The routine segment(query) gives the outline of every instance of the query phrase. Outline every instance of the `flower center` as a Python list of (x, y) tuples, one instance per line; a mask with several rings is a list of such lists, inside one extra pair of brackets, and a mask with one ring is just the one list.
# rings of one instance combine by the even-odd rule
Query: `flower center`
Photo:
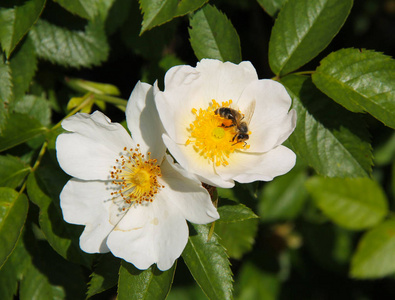
[(158, 183), (158, 177), (161, 177), (161, 170), (157, 163), (157, 159), (150, 159), (150, 153), (149, 151), (147, 157), (140, 152), (139, 145), (134, 149), (127, 149), (126, 146), (120, 154), (120, 158), (116, 160), (116, 164), (111, 171), (111, 178), (116, 190), (110, 194), (114, 196), (113, 200), (120, 196), (123, 200), (122, 211), (129, 207), (133, 203), (153, 202), (154, 197), (164, 186)]
[[(194, 150), (205, 158), (212, 162), (217, 166), (221, 165), (225, 166), (229, 164), (227, 160), (231, 154), (236, 150), (244, 150), (250, 148), (245, 141), (250, 133), (245, 132), (244, 135), (241, 135), (239, 123), (242, 118), (242, 114), (238, 111), (229, 108), (232, 100), (224, 102), (220, 105), (213, 99), (208, 108), (206, 109), (199, 109), (193, 108), (192, 113), (196, 116), (195, 120), (191, 123), (187, 129), (190, 134), (185, 144), (193, 146)], [(236, 120), (233, 115), (231, 115), (232, 112), (236, 112), (240, 118)], [(224, 109), (227, 108), (227, 110), (218, 111), (218, 109)]]

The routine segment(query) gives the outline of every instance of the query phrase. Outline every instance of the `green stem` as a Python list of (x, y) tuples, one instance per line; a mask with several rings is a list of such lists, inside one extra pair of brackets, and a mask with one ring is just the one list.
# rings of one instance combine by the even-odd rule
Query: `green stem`
[(95, 94), (93, 95), (94, 99), (99, 100), (105, 101), (105, 102), (117, 105), (124, 106), (126, 107), (128, 101), (117, 97), (101, 94)]
[(300, 71), (302, 72), (297, 72), (293, 74), (300, 75), (310, 75), (315, 73), (315, 71)]
[[(45, 141), (42, 146), (33, 167), (30, 170), (30, 174), (37, 170), (38, 166), (39, 166), (44, 155), (46, 151), (48, 144), (48, 143), (49, 142)], [(24, 191), (26, 189), (27, 181), (24, 181), (24, 182), (20, 190), (19, 191), (19, 195), (21, 195)]]

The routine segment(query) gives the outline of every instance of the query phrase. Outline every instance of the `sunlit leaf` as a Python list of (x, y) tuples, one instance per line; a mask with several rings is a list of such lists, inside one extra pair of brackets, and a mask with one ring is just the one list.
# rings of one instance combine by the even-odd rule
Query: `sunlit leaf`
[(10, 188), (0, 187), (0, 260), (0, 267), (2, 266), (12, 252), (17, 242), (26, 219), (28, 208), (28, 200), (25, 194), (21, 194)]
[(290, 136), (289, 140), (295, 152), (302, 158), (320, 174), (331, 177), (362, 177), (371, 175), (372, 158), (371, 147), (369, 141), (369, 137), (364, 120), (359, 115), (351, 113), (340, 106), (336, 104), (315, 88), (310, 79), (306, 77), (292, 75), (283, 78), (281, 82), (286, 86), (293, 100), (293, 107), (297, 113), (297, 124), (294, 133)]
[(16, 113), (12, 113), (14, 114), (10, 114), (5, 123), (5, 128), (2, 133), (0, 137), (0, 152), (25, 142), (33, 138), (46, 132), (47, 130), (40, 122), (32, 118), (27, 115)]
[(9, 58), (11, 53), (23, 37), (30, 29), (33, 25), (38, 19), (44, 7), (46, 0), (30, 0), (28, 1), (24, 1), (23, 5), (17, 6), (12, 7), (14, 8), (0, 8), (0, 43), (2, 47), (6, 54), (7, 58)]
[(169, 21), (176, 17), (181, 16), (194, 11), (199, 8), (203, 6), (208, 0), (146, 0), (139, 0), (140, 5), (143, 15), (144, 13), (143, 19), (141, 33), (145, 32), (145, 31)]
[(37, 61), (33, 44), (30, 38), (26, 38), (19, 49), (14, 53), (10, 61), (10, 65), (12, 78), (13, 90), (13, 95), (15, 99), (21, 98), (28, 89), (35, 74), (37, 67)]
[(386, 125), (395, 129), (395, 61), (390, 57), (377, 52), (365, 50), (351, 49), (342, 49), (327, 56), (321, 63), (312, 77), (314, 84), (322, 91), (337, 102), (353, 112), (367, 112)]
[(109, 10), (111, 6), (115, 0), (53, 0), (59, 3), (62, 7), (66, 9), (72, 13), (84, 18), (92, 20), (98, 16), (104, 20), (106, 17)]
[(270, 66), (273, 72), (278, 75), (284, 75), (297, 69), (307, 63), (322, 51), (331, 41), (341, 28), (350, 12), (353, 2), (352, 0), (317, 0), (313, 1), (307, 0), (288, 0), (280, 12), (273, 28), (269, 44), (269, 60)]
[(37, 55), (41, 58), (45, 59), (57, 64), (73, 67), (88, 67), (99, 64), (106, 60), (109, 52), (109, 47), (107, 42), (103, 23), (99, 22), (89, 22), (84, 31), (72, 31), (62, 27), (59, 27), (43, 20), (39, 20), (35, 26), (31, 30), (29, 34), (33, 41)]
[(375, 227), (363, 235), (360, 241), (352, 259), (350, 273), (352, 277), (363, 279), (370, 279), (383, 277), (395, 273), (395, 219), (390, 219), (385, 222)]
[(214, 233), (209, 241), (208, 239), (209, 227), (205, 225), (201, 225), (191, 224), (190, 229), (190, 234), (188, 243), (182, 255), (183, 258), (189, 270), (196, 281), (209, 299), (232, 299), (232, 274), (227, 256), (224, 248), (219, 244), (218, 239)]
[(126, 262), (122, 261), (121, 267), (119, 271), (118, 294), (118, 300), (138, 300), (149, 299), (156, 300), (165, 299), (170, 290), (173, 280), (174, 274), (176, 267), (176, 263), (168, 271), (161, 271), (154, 266), (152, 266), (148, 269), (143, 271), (136, 268), (133, 265)]
[(317, 176), (309, 179), (306, 183), (307, 188), (317, 206), (334, 222), (339, 225), (348, 229), (359, 230), (369, 228), (381, 222), (388, 212), (388, 205), (386, 197), (380, 186), (374, 181), (368, 178), (326, 178)]
[(258, 230), (258, 219), (247, 219), (247, 220), (231, 222), (223, 222), (217, 221), (215, 225), (215, 232), (220, 237), (219, 241), (223, 246), (226, 250), (227, 254), (232, 258), (237, 259), (241, 259), (243, 255), (251, 250), (255, 241), (256, 234)]
[(22, 182), (25, 177), (30, 171), (30, 167), (26, 166), (18, 157), (8, 155), (6, 156), (0, 156), (0, 186), (14, 188), (18, 187)]
[(215, 7), (210, 5), (206, 5), (194, 14), (190, 19), (190, 27), (189, 32), (191, 45), (197, 58), (200, 60), (206, 58), (218, 59), (222, 61), (230, 61), (236, 63), (241, 62), (241, 50), (239, 37), (232, 24), (225, 15)]
[(233, 204), (231, 205), (224, 205), (219, 207), (218, 210), (219, 215), (220, 213), (220, 219), (216, 222), (239, 222), (251, 219), (255, 219), (259, 217), (249, 208), (242, 204)]
[(88, 286), (87, 296), (88, 298), (94, 295), (102, 292), (116, 285), (118, 281), (119, 272), (120, 266), (120, 259), (115, 257), (110, 253), (101, 256), (99, 261), (94, 267), (94, 272), (90, 276), (90, 280)]

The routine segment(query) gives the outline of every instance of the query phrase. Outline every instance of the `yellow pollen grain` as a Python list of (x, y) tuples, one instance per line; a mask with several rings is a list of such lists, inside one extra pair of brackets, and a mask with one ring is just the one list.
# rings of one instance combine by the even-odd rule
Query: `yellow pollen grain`
[(198, 108), (200, 109), (193, 108), (192, 111), (196, 118), (188, 127), (189, 136), (184, 145), (192, 145), (196, 152), (213, 163), (217, 166), (228, 166), (228, 159), (233, 152), (237, 150), (244, 150), (249, 148), (249, 145), (245, 145), (245, 143), (236, 143), (232, 140), (237, 132), (237, 128), (234, 126), (223, 126), (224, 123), (229, 123), (229, 120), (222, 117), (215, 113), (216, 110), (221, 107), (228, 107), (232, 104), (232, 100), (226, 101), (219, 104), (216, 100), (212, 99), (212, 102), (207, 109)]

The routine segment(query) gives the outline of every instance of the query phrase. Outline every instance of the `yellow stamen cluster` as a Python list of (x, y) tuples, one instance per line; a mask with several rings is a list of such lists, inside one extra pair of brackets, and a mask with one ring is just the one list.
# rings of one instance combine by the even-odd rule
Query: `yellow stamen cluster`
[(119, 196), (123, 199), (122, 210), (124, 210), (129, 207), (133, 203), (141, 204), (144, 202), (152, 202), (155, 196), (164, 186), (158, 182), (158, 177), (161, 177), (161, 171), (160, 166), (157, 165), (157, 160), (149, 158), (151, 153), (149, 151), (147, 157), (140, 152), (138, 143), (137, 147), (129, 150), (125, 147), (120, 155), (120, 159), (116, 159), (116, 164), (111, 171), (110, 174), (112, 182), (115, 186), (115, 191), (110, 194), (117, 200)]
[(205, 158), (212, 162), (217, 166), (221, 165), (225, 166), (229, 164), (227, 160), (230, 154), (234, 152), (235, 150), (248, 149), (244, 143), (238, 143), (232, 140), (237, 133), (237, 126), (228, 126), (232, 124), (230, 120), (223, 118), (218, 114), (214, 114), (216, 110), (221, 107), (229, 107), (233, 101), (231, 100), (224, 102), (221, 105), (213, 99), (208, 108), (204, 109), (201, 108), (198, 110), (193, 107), (192, 112), (197, 118), (191, 123), (187, 129), (190, 133), (190, 135), (186, 142), (186, 145), (193, 145), (195, 151)]

